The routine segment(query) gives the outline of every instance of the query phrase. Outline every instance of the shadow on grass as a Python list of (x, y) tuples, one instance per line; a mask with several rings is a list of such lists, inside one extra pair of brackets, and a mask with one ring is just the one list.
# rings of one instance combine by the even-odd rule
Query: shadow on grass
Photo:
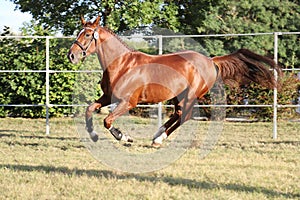
[(123, 179), (123, 180), (135, 178), (137, 180), (141, 182), (148, 181), (154, 183), (163, 182), (171, 186), (175, 186), (177, 185), (184, 186), (190, 189), (204, 189), (208, 190), (213, 189), (217, 189), (230, 190), (238, 192), (255, 193), (261, 193), (271, 198), (280, 197), (298, 199), (300, 198), (300, 193), (297, 194), (274, 191), (270, 189), (262, 187), (249, 186), (240, 184), (232, 183), (215, 183), (209, 180), (205, 181), (199, 181), (191, 179), (170, 177), (154, 177), (150, 175), (144, 174), (121, 174), (117, 172), (106, 170), (90, 170), (74, 169), (70, 169), (66, 167), (60, 167), (37, 165), (39, 166), (27, 165), (20, 165), (0, 164), (0, 168), (4, 168), (9, 169), (16, 171), (29, 172), (35, 171), (47, 173), (58, 173), (65, 174), (71, 176), (81, 176), (83, 175), (93, 177), (104, 178), (111, 179), (109, 178)]
[(28, 131), (24, 131), (12, 130), (0, 130), (0, 138), (3, 137), (16, 137), (18, 133), (19, 134), (20, 132), (27, 133), (25, 132), (30, 133), (32, 132)]
[(300, 146), (300, 141), (294, 140), (286, 140), (284, 141), (258, 141), (258, 143), (263, 144), (272, 144), (276, 145), (281, 144), (287, 145)]
[[(45, 135), (45, 133), (43, 132), (38, 132), (34, 134), (30, 131), (8, 130), (0, 130), (0, 138), (5, 137), (18, 137), (28, 139), (42, 139), (59, 140), (63, 141), (66, 140), (75, 140), (79, 141), (79, 137), (71, 137), (65, 136), (67, 137), (61, 137)], [(24, 134), (30, 133), (30, 135), (22, 135), (19, 133), (26, 133)]]

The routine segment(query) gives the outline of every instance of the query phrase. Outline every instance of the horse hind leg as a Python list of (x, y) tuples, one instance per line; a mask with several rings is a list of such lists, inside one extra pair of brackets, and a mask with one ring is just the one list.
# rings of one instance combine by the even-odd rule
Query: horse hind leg
[(177, 120), (171, 125), (167, 128), (163, 129), (163, 133), (158, 137), (154, 139), (153, 140), (152, 146), (155, 147), (160, 147), (162, 144), (163, 140), (164, 140), (168, 137), (169, 137), (172, 132), (173, 132), (180, 126), (185, 122), (191, 118), (192, 113), (189, 109), (188, 113), (185, 113), (185, 115), (183, 115), (181, 110), (177, 110), (179, 111), (176, 111), (176, 118)]
[[(182, 98), (176, 98), (174, 99), (175, 105), (175, 109), (174, 114), (158, 131), (155, 135), (153, 141), (152, 146), (155, 147), (160, 147), (162, 144), (163, 140), (164, 140), (174, 131), (182, 124), (188, 120), (189, 120), (192, 114), (192, 109), (194, 104), (196, 100), (194, 97), (195, 96), (193, 93), (189, 93), (189, 90), (186, 96), (182, 96)], [(180, 99), (180, 102), (177, 100)]]
[(175, 105), (175, 110), (173, 116), (162, 126), (159, 129), (155, 134), (153, 138), (152, 146), (155, 147), (160, 147), (162, 144), (163, 140), (165, 140), (170, 134), (167, 130), (175, 123), (177, 123), (178, 119), (179, 121), (182, 113), (181, 111), (181, 107), (179, 105)]

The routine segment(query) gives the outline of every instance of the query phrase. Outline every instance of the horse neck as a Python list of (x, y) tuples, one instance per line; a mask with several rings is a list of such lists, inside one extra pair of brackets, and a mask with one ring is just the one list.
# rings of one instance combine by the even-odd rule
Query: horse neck
[(132, 52), (132, 50), (127, 47), (117, 36), (102, 28), (101, 29), (100, 37), (97, 43), (97, 53), (99, 61), (103, 70), (103, 71), (108, 70), (115, 70), (116, 66), (116, 62), (122, 58), (125, 54)]

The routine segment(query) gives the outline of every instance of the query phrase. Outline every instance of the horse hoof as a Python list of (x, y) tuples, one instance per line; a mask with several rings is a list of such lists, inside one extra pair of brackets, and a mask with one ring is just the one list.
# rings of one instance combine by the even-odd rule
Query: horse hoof
[(159, 148), (163, 145), (161, 143), (157, 143), (153, 141), (151, 145), (151, 146), (155, 148)]
[(97, 142), (98, 140), (98, 135), (95, 135), (92, 137), (91, 138), (93, 142)]
[(132, 140), (131, 136), (127, 135), (124, 134), (124, 136), (123, 134), (121, 140), (127, 142), (133, 142), (133, 138)]

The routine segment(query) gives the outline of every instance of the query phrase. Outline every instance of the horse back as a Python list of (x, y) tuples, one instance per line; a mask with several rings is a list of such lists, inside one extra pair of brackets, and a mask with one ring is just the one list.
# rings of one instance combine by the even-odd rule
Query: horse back
[[(111, 81), (112, 92), (117, 98), (132, 98), (132, 101), (155, 103), (170, 99), (180, 94), (188, 88), (192, 89), (197, 97), (202, 97), (213, 85), (216, 79), (217, 74), (211, 59), (203, 55), (193, 51), (184, 51), (175, 53), (160, 55), (150, 55), (139, 52), (132, 52), (123, 57), (122, 60), (117, 61), (118, 65), (114, 66), (121, 68), (113, 71), (120, 72), (118, 76), (114, 75), (115, 79)], [(123, 66), (120, 67), (120, 62)]]

